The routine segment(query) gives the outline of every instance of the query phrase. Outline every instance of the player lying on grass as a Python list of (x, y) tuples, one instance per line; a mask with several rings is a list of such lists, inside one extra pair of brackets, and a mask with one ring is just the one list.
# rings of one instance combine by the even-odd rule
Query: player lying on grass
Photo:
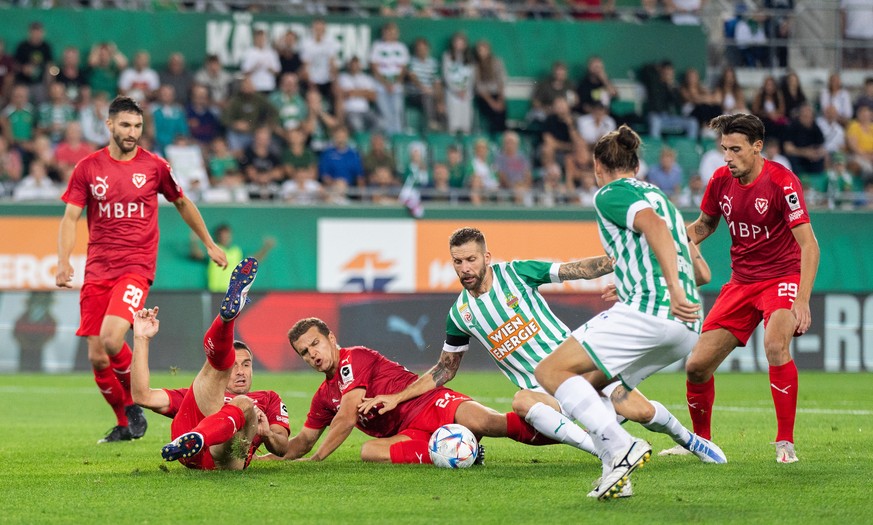
[(299, 459), (310, 451), (328, 426), (327, 435), (318, 448), (307, 460), (323, 461), (344, 442), (355, 427), (376, 439), (365, 442), (361, 450), (361, 458), (365, 461), (401, 463), (431, 463), (428, 451), (428, 441), (432, 433), (443, 424), (456, 423), (466, 426), (478, 437), (506, 437), (531, 445), (551, 444), (513, 413), (502, 414), (475, 401), (463, 394), (441, 387), (410, 401), (383, 415), (375, 412), (365, 415), (359, 414), (358, 407), (368, 397), (397, 392), (416, 380), (418, 376), (373, 350), (360, 346), (341, 348), (328, 325), (318, 318), (306, 318), (297, 322), (289, 332), (288, 337), (292, 347), (310, 367), (326, 376), (313, 397), (308, 415), (301, 432), (291, 439), (284, 459)]
[(188, 389), (151, 389), (148, 363), (149, 343), (159, 331), (158, 307), (137, 311), (134, 317), (134, 347), (132, 369), (132, 394), (136, 404), (173, 419), (171, 429), (172, 442), (163, 447), (161, 454), (166, 461), (178, 460), (189, 468), (209, 470), (214, 469), (239, 470), (246, 468), (262, 442), (271, 453), (282, 455), (287, 450), (289, 431), (287, 410), (278, 394), (272, 391), (251, 391), (252, 375), (252, 353), (244, 343), (233, 339), (234, 321), (246, 303), (246, 295), (256, 276), (258, 264), (255, 258), (245, 258), (234, 270), (220, 312), (204, 336), (204, 349), (207, 361)]
[[(374, 397), (360, 407), (361, 413), (368, 413), (377, 405), (383, 405), (379, 413), (386, 413), (398, 404), (441, 386), (455, 377), (472, 336), (488, 350), (495, 363), (508, 379), (519, 388), (513, 399), (512, 410), (545, 436), (596, 455), (594, 443), (588, 433), (570, 421), (556, 400), (539, 386), (533, 372), (537, 365), (570, 335), (570, 330), (551, 310), (538, 288), (543, 284), (579, 279), (593, 279), (613, 271), (609, 257), (593, 257), (566, 263), (552, 263), (540, 261), (518, 261), (493, 263), (481, 230), (467, 227), (456, 230), (448, 241), (454, 268), (464, 289), (448, 313), (445, 343), (438, 364), (398, 394)], [(691, 433), (659, 402), (649, 400), (636, 389), (628, 390), (614, 378), (610, 382), (600, 370), (588, 375), (612, 403), (604, 403), (624, 418), (640, 423), (651, 431), (664, 433), (707, 463), (726, 463), (726, 457), (717, 446)], [(698, 276), (698, 285), (708, 283), (710, 272), (705, 261), (695, 249), (695, 271)], [(603, 298), (615, 300), (612, 287)], [(621, 496), (629, 496), (632, 491), (626, 484)]]

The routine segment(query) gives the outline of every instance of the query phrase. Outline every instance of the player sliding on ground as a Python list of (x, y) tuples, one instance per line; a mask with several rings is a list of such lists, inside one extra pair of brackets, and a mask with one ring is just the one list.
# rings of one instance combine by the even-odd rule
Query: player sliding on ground
[[(557, 401), (538, 385), (533, 372), (538, 363), (570, 336), (570, 330), (552, 311), (539, 291), (540, 285), (578, 279), (593, 279), (614, 271), (608, 256), (593, 257), (566, 263), (552, 263), (541, 261), (516, 261), (492, 264), (484, 236), (480, 230), (468, 227), (457, 230), (450, 236), (449, 246), (454, 268), (464, 289), (448, 314), (445, 343), (438, 363), (414, 383), (398, 394), (376, 397), (362, 404), (360, 411), (367, 414), (375, 405), (382, 405), (380, 412), (385, 413), (400, 403), (443, 385), (455, 377), (472, 336), (484, 345), (500, 370), (518, 389), (512, 403), (512, 410), (546, 437), (598, 455), (590, 435), (569, 420)], [(628, 390), (614, 379), (610, 384), (601, 371), (589, 373), (593, 383), (604, 385), (601, 391), (610, 401), (619, 415), (641, 424), (650, 430), (668, 435), (677, 443), (707, 463), (726, 463), (726, 458), (717, 446), (691, 433), (659, 402), (649, 400), (636, 389)], [(709, 267), (696, 251), (695, 268), (701, 285), (709, 280)], [(633, 494), (629, 483), (622, 487), (621, 497)]]
[(188, 389), (151, 389), (148, 362), (149, 343), (159, 331), (158, 308), (139, 310), (134, 317), (134, 354), (132, 366), (132, 395), (137, 404), (172, 419), (171, 432), (172, 442), (163, 447), (161, 454), (166, 461), (178, 460), (189, 468), (209, 470), (214, 469), (240, 470), (246, 468), (261, 442), (274, 454), (284, 454), (287, 448), (289, 431), (287, 411), (278, 394), (272, 391), (251, 391), (252, 373), (252, 353), (244, 343), (233, 339), (234, 321), (246, 303), (246, 297), (258, 270), (258, 261), (252, 257), (240, 262), (234, 270), (220, 312), (204, 336), (204, 349), (207, 361)]

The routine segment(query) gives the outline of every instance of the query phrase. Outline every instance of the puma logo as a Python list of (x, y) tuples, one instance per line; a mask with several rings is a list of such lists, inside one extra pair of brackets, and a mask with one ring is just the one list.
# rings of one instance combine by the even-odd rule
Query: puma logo
[(423, 454), (419, 453), (416, 452), (415, 454), (420, 464), (423, 464)]
[(788, 393), (788, 389), (793, 385), (788, 385), (783, 389), (778, 388), (775, 384), (771, 383), (770, 386), (774, 389), (782, 393), (787, 395)]
[(391, 332), (396, 332), (410, 337), (420, 352), (425, 350), (425, 339), (423, 334), (423, 330), (429, 321), (429, 317), (425, 315), (419, 317), (418, 321), (414, 325), (399, 316), (392, 315), (387, 318), (387, 329)]
[(555, 434), (557, 434), (560, 429), (565, 425), (566, 422), (567, 421), (562, 419), (559, 425), (558, 426), (554, 431)]

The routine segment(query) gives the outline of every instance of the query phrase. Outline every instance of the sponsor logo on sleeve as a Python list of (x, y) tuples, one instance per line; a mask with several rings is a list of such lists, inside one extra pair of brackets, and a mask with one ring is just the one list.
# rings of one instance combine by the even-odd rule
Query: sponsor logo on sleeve
[(793, 222), (799, 219), (804, 216), (804, 212), (802, 209), (793, 212), (789, 214), (788, 218), (789, 222)]
[(351, 364), (344, 364), (340, 369), (340, 379), (342, 384), (346, 385), (350, 383), (354, 380), (353, 372)]
[(789, 207), (791, 211), (797, 210), (801, 207), (799, 199), (797, 192), (794, 192), (784, 195)]

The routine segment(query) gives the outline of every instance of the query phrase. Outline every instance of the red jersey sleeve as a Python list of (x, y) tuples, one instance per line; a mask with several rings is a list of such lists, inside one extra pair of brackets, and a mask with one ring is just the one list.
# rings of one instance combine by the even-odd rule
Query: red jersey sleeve
[(810, 222), (809, 215), (806, 206), (801, 184), (797, 176), (788, 169), (777, 171), (773, 179), (775, 183), (781, 186), (784, 199), (781, 203), (781, 210), (785, 221), (790, 228)]
[(288, 413), (286, 406), (276, 392), (272, 391), (267, 391), (267, 403), (263, 410), (268, 419), (270, 425), (277, 425), (290, 430)]
[(374, 353), (358, 347), (346, 349), (342, 349), (339, 372), (339, 387), (340, 391), (343, 395), (353, 389), (358, 388), (362, 388), (366, 389), (370, 385), (372, 373), (376, 364), (378, 356)]
[(154, 158), (158, 168), (159, 183), (158, 190), (169, 202), (174, 202), (183, 197), (183, 191), (173, 175), (171, 166), (166, 160), (159, 156), (155, 155)]
[(726, 167), (721, 167), (716, 170), (708, 183), (702, 199), (700, 209), (705, 214), (714, 217), (718, 217), (722, 215), (722, 211), (719, 202), (720, 195), (719, 194), (723, 179), (724, 173), (727, 169)]
[(340, 400), (336, 398), (336, 403), (330, 403), (330, 397), (327, 392), (329, 383), (325, 381), (316, 392), (312, 399), (309, 412), (303, 426), (313, 429), (320, 430), (329, 426), (337, 412), (336, 406), (338, 406)]
[(75, 167), (68, 183), (67, 189), (61, 197), (62, 201), (82, 208), (86, 207), (89, 194), (87, 179), (84, 175), (87, 163), (85, 162), (79, 162)]
[(169, 398), (169, 408), (163, 415), (171, 419), (175, 417), (179, 410), (185, 396), (189, 389), (184, 388), (182, 389), (163, 389), (167, 394)]

